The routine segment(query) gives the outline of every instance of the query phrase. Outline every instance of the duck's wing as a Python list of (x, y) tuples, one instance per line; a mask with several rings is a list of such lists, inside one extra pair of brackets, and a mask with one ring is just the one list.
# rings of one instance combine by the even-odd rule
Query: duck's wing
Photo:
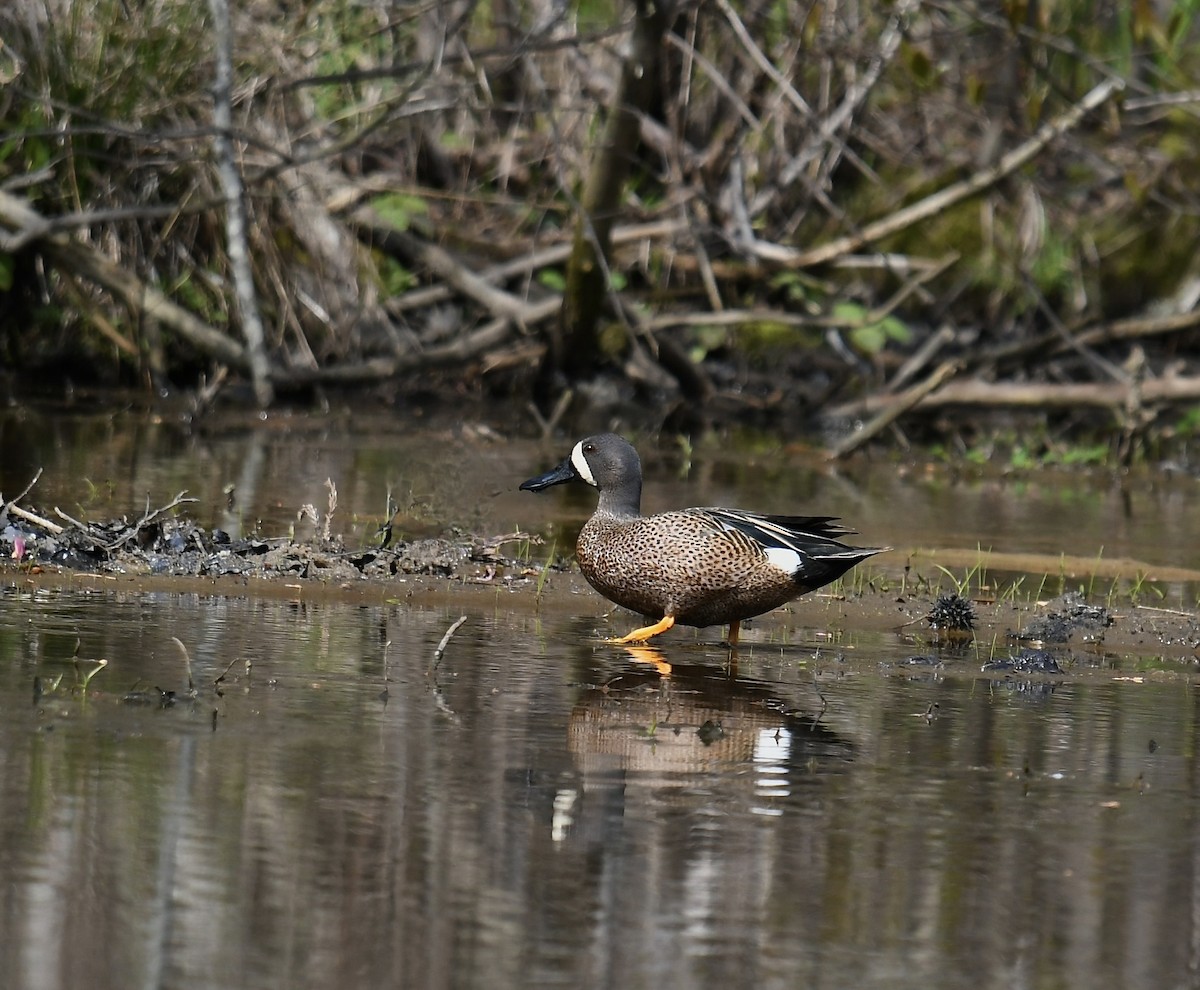
[(726, 508), (709, 508), (701, 510), (710, 522), (737, 540), (749, 540), (774, 565), (789, 575), (799, 586), (811, 589), (828, 583), (862, 561), (888, 548), (872, 548), (852, 547), (840, 542), (835, 538), (854, 532), (837, 523), (837, 517), (810, 517), (767, 515)]
[(708, 515), (723, 529), (741, 532), (766, 548), (776, 547), (811, 556), (843, 556), (847, 553), (861, 554), (864, 548), (853, 548), (839, 542), (837, 538), (856, 532), (838, 523), (838, 517), (821, 516), (817, 517), (761, 514), (735, 509), (713, 507), (698, 510)]

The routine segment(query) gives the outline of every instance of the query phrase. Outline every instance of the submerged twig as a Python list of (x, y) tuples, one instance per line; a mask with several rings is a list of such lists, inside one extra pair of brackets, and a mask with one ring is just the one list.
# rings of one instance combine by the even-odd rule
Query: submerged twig
[(214, 688), (218, 688), (222, 683), (235, 663), (237, 663), (238, 658), (235, 657), (214, 680)]
[(434, 663), (435, 667), (439, 663), (450, 640), (455, 633), (466, 621), (468, 617), (466, 615), (462, 615), (446, 630), (434, 652)]
[(176, 637), (172, 637), (173, 642), (177, 645), (183, 656), (185, 665), (187, 684), (187, 692), (189, 698), (195, 698), (197, 693), (195, 689), (192, 674), (191, 662), (189, 653), (182, 641)]

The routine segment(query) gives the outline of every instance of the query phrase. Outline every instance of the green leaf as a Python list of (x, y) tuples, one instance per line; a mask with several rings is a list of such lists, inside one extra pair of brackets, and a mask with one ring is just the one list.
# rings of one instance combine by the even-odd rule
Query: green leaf
[(887, 339), (903, 344), (909, 344), (912, 339), (912, 333), (905, 323), (893, 315), (889, 315), (880, 322)]
[(850, 338), (855, 347), (869, 354), (875, 354), (882, 350), (888, 340), (880, 323), (876, 323), (852, 328), (849, 332)]
[(397, 229), (403, 231), (408, 229), (414, 216), (428, 214), (428, 206), (425, 200), (421, 197), (400, 193), (387, 193), (372, 198), (371, 205), (376, 213), (386, 222)]
[(538, 282), (543, 286), (553, 291), (561, 293), (565, 291), (565, 278), (562, 272), (557, 269), (548, 268), (538, 271), (537, 276)]

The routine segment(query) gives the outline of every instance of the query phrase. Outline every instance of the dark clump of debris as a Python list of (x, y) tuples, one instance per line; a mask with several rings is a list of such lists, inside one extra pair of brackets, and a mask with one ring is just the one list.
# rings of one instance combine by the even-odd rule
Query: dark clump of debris
[(972, 602), (956, 593), (946, 593), (938, 597), (926, 619), (933, 630), (951, 635), (968, 636), (973, 633), (975, 622), (975, 612)]
[(289, 578), (315, 579), (340, 582), (368, 579), (382, 580), (405, 574), (433, 575), (470, 582), (504, 581), (527, 576), (529, 570), (522, 562), (505, 557), (500, 550), (506, 542), (537, 543), (538, 538), (522, 532), (491, 538), (467, 535), (444, 539), (399, 540), (388, 546), (347, 547), (337, 538), (324, 534), (304, 543), (290, 538), (236, 538), (217, 528), (209, 530), (184, 517), (167, 514), (189, 500), (180, 495), (167, 506), (146, 513), (136, 521), (83, 522), (63, 517), (65, 526), (11, 503), (0, 504), (0, 553), (22, 569), (34, 571), (49, 567), (100, 573), (155, 576)]
[(1022, 674), (1061, 674), (1062, 670), (1053, 655), (1046, 651), (1033, 649), (1022, 649), (1020, 652), (1007, 658), (986, 663), (980, 668), (985, 672), (998, 672)]
[(1104, 630), (1112, 624), (1112, 618), (1105, 607), (1087, 604), (1082, 594), (1075, 592), (1068, 592), (1048, 603), (1046, 615), (1032, 618), (1016, 636), (1017, 640), (1055, 644), (1067, 643), (1075, 633), (1081, 633), (1084, 642), (1098, 642), (1103, 640)]

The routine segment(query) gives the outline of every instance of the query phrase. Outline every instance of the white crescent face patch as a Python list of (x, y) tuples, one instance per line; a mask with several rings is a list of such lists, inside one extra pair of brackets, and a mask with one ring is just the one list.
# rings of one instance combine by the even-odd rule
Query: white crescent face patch
[(583, 452), (583, 441), (579, 441), (573, 448), (571, 456), (571, 463), (579, 475), (585, 482), (594, 487), (598, 487), (596, 482)]

